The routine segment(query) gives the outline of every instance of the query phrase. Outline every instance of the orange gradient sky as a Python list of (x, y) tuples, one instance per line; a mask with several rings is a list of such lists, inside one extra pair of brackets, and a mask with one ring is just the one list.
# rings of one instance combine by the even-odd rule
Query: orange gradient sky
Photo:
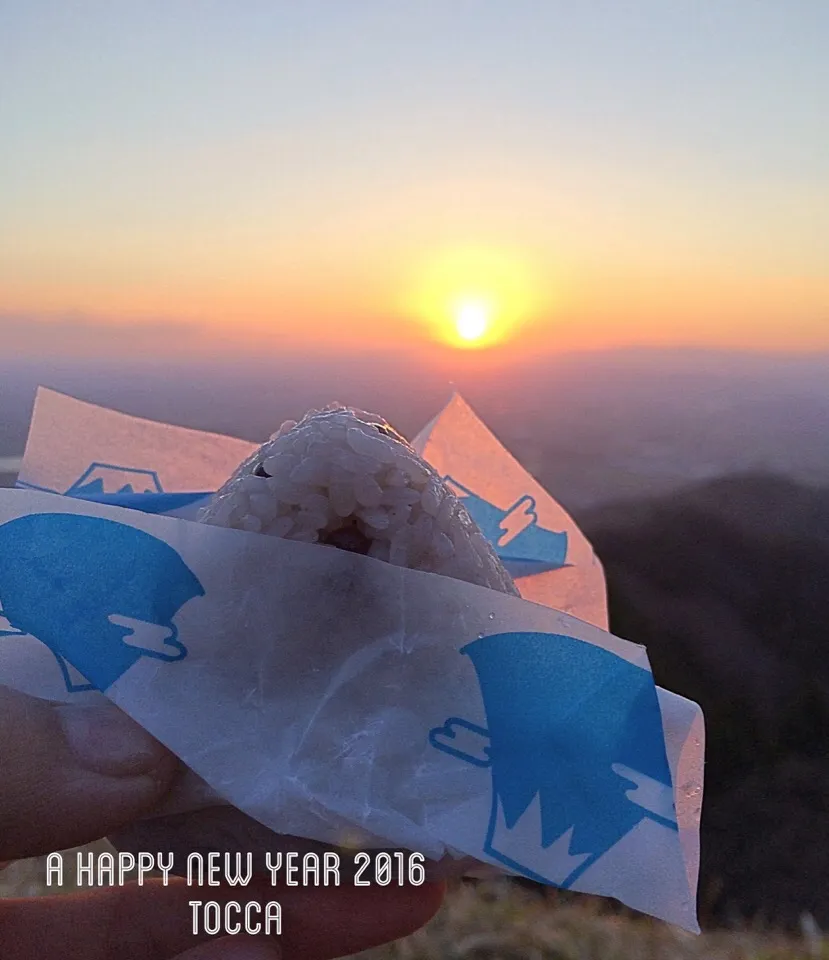
[[(390, 4), (378, 1), (232, 4), (60, 4), (10, 0), (0, 16), (0, 318), (14, 318), (17, 349), (37, 349), (40, 321), (118, 325), (190, 324), (206, 344), (417, 346), (436, 341), (459, 344), (452, 320), (463, 301), (487, 301), (492, 323), (481, 343), (519, 352), (645, 344), (800, 350), (829, 349), (829, 6), (820, 3), (731, 0), (722, 4), (508, 2)], [(169, 349), (186, 350), (186, 338), (175, 337)]]

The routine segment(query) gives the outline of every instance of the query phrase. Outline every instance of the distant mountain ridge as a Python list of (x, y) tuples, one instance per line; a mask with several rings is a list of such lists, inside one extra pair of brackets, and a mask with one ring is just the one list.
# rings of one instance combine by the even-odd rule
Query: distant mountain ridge
[(23, 449), (35, 391), (38, 383), (136, 415), (261, 441), (280, 423), (335, 399), (382, 414), (411, 437), (444, 405), (454, 389), (460, 391), (509, 449), (568, 510), (581, 510), (612, 501), (666, 493), (694, 482), (738, 472), (778, 473), (806, 483), (829, 485), (829, 446), (823, 440), (829, 417), (829, 355), (777, 356), (696, 350), (632, 349), (543, 357), (501, 364), (495, 354), (484, 361), (461, 352), (435, 354), (429, 361), (390, 353), (254, 357), (208, 361), (203, 359), (138, 361), (56, 358), (0, 360), (0, 457), (19, 455)]

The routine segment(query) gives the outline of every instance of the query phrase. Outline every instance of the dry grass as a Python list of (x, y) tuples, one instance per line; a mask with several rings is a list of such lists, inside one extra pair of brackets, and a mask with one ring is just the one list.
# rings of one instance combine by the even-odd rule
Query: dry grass
[[(600, 900), (564, 898), (556, 904), (506, 882), (495, 881), (474, 885), (461, 885), (451, 891), (441, 912), (426, 928), (400, 942), (359, 955), (362, 960), (829, 960), (829, 940), (808, 929), (798, 938), (771, 931), (750, 930), (709, 933), (696, 937), (647, 918), (617, 915)], [(33, 896), (56, 891), (45, 889), (43, 859), (17, 862), (0, 873), (0, 896)], [(71, 892), (74, 880), (67, 874), (65, 892)], [(92, 849), (107, 849), (103, 842)], [(74, 858), (66, 857), (67, 868)]]
[(453, 889), (442, 911), (427, 928), (398, 943), (363, 954), (361, 960), (796, 960), (811, 958), (829, 959), (829, 942), (816, 937), (795, 939), (770, 932), (727, 932), (706, 934), (697, 937), (648, 918), (616, 915), (599, 901), (581, 899), (555, 905), (503, 881)]

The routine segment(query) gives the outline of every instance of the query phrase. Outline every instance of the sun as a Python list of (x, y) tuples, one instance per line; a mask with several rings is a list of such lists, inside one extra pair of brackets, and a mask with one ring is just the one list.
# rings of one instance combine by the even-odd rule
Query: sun
[(537, 285), (530, 273), (525, 257), (517, 252), (485, 247), (464, 245), (433, 251), (412, 268), (412, 277), (402, 306), (406, 313), (421, 321), (434, 342), (465, 350), (482, 351), (501, 345), (517, 337), (521, 327), (538, 309)]
[(471, 343), (479, 341), (485, 337), (491, 325), (492, 319), (492, 309), (489, 303), (481, 300), (464, 299), (458, 302), (454, 310), (454, 322), (457, 335), (461, 340)]

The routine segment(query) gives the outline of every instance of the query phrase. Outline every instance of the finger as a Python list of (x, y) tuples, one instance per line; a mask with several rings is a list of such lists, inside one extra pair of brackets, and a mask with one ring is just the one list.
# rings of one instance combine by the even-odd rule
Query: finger
[[(253, 852), (253, 869), (260, 874), (269, 877), (264, 854), (313, 853), (320, 857), (326, 852), (343, 853), (342, 849), (322, 842), (276, 833), (234, 807), (226, 805), (209, 807), (199, 810), (138, 821), (128, 825), (123, 831), (108, 835), (107, 839), (118, 850), (137, 854), (142, 851), (161, 850), (173, 856), (173, 875), (186, 875), (188, 855), (199, 853), (206, 858), (212, 852), (238, 854), (244, 857)], [(339, 858), (343, 881), (353, 882), (353, 873), (359, 868), (352, 849)], [(424, 866), (431, 879), (446, 879), (444, 875), (431, 875), (432, 864), (428, 861)], [(398, 851), (406, 855), (409, 851)]]
[(282, 952), (276, 943), (248, 937), (229, 936), (198, 945), (176, 956), (174, 960), (281, 960)]
[(445, 887), (428, 883), (418, 887), (393, 887), (275, 888), (265, 882), (254, 882), (246, 887), (192, 887), (179, 878), (165, 887), (161, 881), (69, 896), (0, 901), (0, 922), (5, 960), (37, 960), (52, 955), (59, 944), (61, 960), (169, 960), (207, 938), (200, 924), (200, 935), (194, 935), (191, 900), (213, 900), (220, 903), (256, 901), (261, 904), (276, 900), (281, 905), (281, 936), (272, 941), (281, 949), (284, 960), (325, 960), (355, 953), (407, 935), (426, 923), (440, 907)]
[(177, 759), (112, 703), (77, 705), (54, 704), (0, 686), (0, 860), (28, 857), (75, 846), (99, 838), (148, 811), (167, 791), (178, 768)]

